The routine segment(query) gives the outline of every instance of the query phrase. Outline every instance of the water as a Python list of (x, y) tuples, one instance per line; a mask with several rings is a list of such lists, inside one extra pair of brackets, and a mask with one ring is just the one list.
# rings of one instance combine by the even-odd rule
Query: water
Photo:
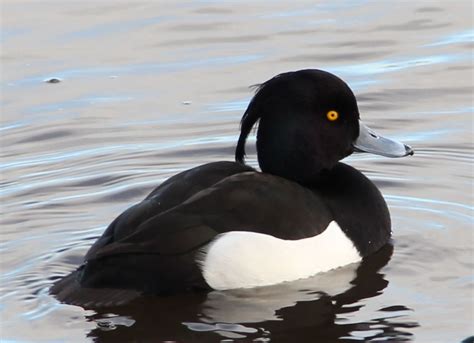
[[(327, 1), (233, 2), (196, 1), (166, 2), (154, 1), (50, 2), (6, 0), (2, 2), (1, 175), (1, 338), (6, 341), (150, 341), (211, 342), (215, 341), (300, 342), (344, 340), (375, 340), (433, 342), (457, 342), (474, 334), (473, 283), (473, 130), (472, 5), (470, 1), (420, 2)], [(364, 121), (384, 135), (401, 140), (417, 149), (414, 157), (393, 160), (369, 155), (354, 155), (346, 161), (361, 170), (379, 186), (391, 210), (394, 231), (393, 252), (388, 248), (359, 266), (351, 266), (313, 278), (262, 289), (145, 299), (126, 307), (97, 312), (59, 303), (47, 293), (52, 282), (75, 268), (90, 245), (116, 215), (145, 196), (156, 185), (177, 172), (205, 162), (231, 159), (241, 116), (252, 93), (248, 87), (283, 71), (318, 67), (338, 74), (354, 88)], [(56, 83), (43, 82), (52, 78), (60, 80)]]

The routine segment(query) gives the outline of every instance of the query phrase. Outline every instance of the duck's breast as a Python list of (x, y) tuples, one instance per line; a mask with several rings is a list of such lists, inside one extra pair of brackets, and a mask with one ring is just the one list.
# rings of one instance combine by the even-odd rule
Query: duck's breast
[(295, 240), (285, 240), (266, 234), (248, 231), (233, 231), (220, 234), (206, 247), (202, 251), (198, 257), (204, 278), (211, 287), (218, 290), (265, 286), (304, 278), (362, 260), (360, 254), (335, 221), (332, 221), (327, 228), (321, 233), (312, 237)]

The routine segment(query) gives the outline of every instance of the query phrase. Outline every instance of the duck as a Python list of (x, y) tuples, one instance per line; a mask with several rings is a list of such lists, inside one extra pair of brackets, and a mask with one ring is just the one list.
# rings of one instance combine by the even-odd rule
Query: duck
[[(301, 279), (357, 262), (381, 249), (391, 238), (391, 221), (388, 207), (380, 191), (370, 179), (353, 167), (340, 161), (355, 152), (365, 152), (390, 157), (402, 157), (415, 154), (410, 146), (377, 134), (361, 121), (356, 97), (345, 81), (330, 73), (316, 68), (282, 73), (259, 85), (241, 120), (234, 161), (210, 162), (179, 173), (166, 180), (141, 201), (118, 216), (88, 250), (82, 263), (75, 271), (55, 282), (50, 291), (61, 301), (74, 304), (112, 303), (144, 295), (166, 295), (179, 293), (261, 287)], [(256, 148), (259, 170), (246, 164), (246, 141), (252, 129), (258, 123)]]

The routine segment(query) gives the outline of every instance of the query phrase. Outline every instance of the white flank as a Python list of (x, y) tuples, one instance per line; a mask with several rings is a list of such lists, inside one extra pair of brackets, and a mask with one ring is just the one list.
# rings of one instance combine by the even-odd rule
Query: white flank
[(254, 232), (236, 231), (228, 232), (220, 235), (204, 249), (199, 260), (205, 281), (214, 289), (219, 290), (265, 286), (304, 278), (352, 263), (360, 261), (361, 257), (357, 250), (335, 221), (332, 221), (324, 232), (316, 236), (298, 240), (284, 240), (268, 235)]

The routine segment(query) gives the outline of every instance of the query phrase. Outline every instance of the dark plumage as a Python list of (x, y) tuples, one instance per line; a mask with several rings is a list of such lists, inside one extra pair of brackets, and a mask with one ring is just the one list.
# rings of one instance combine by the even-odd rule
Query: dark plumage
[[(209, 288), (197, 261), (201, 250), (223, 233), (233, 231), (253, 231), (286, 240), (298, 240), (316, 236), (323, 232), (331, 221), (335, 220), (363, 258), (379, 249), (390, 239), (390, 216), (384, 199), (373, 183), (357, 170), (338, 161), (352, 153), (355, 145), (361, 151), (365, 142), (360, 142), (359, 130), (367, 129), (359, 125), (359, 113), (355, 97), (347, 85), (334, 75), (318, 70), (303, 70), (281, 74), (262, 84), (257, 91), (242, 119), (240, 135), (235, 154), (236, 162), (216, 162), (202, 165), (175, 175), (156, 188), (141, 202), (133, 206), (117, 217), (89, 250), (78, 270), (56, 283), (50, 291), (63, 301), (84, 305), (106, 305), (127, 301), (143, 293), (162, 294)], [(259, 124), (257, 136), (257, 150), (261, 173), (244, 164), (246, 138), (257, 120)], [(392, 142), (396, 149), (392, 151), (377, 147), (384, 155), (403, 156), (412, 153), (411, 148)], [(328, 111), (337, 111), (337, 120), (328, 120)]]

